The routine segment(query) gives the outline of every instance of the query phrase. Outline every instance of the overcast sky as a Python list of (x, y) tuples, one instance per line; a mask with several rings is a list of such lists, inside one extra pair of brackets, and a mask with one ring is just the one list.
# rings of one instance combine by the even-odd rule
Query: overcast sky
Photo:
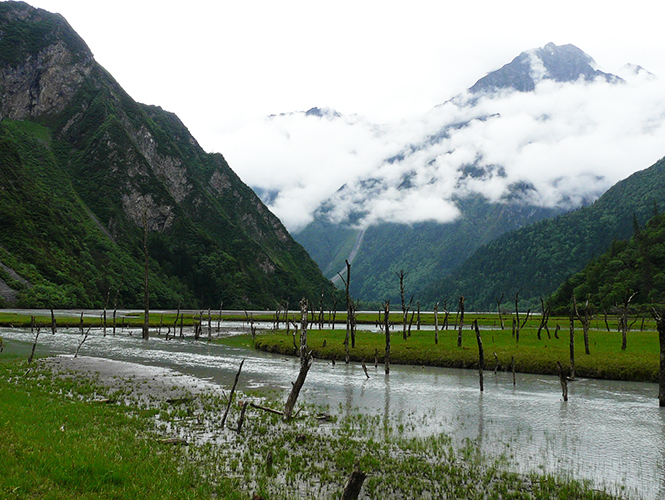
[[(615, 74), (627, 62), (640, 65), (665, 79), (665, 39), (662, 35), (662, 7), (650, 0), (626, 2), (574, 1), (540, 2), (515, 0), (501, 1), (449, 2), (416, 0), (402, 1), (243, 1), (35, 0), (29, 4), (62, 14), (84, 39), (96, 57), (134, 99), (175, 112), (207, 151), (221, 152), (246, 183), (266, 188), (269, 179), (279, 191), (295, 179), (310, 176), (271, 206), (291, 230), (301, 228), (317, 205), (346, 181), (344, 172), (353, 171), (357, 179), (377, 166), (371, 163), (397, 147), (397, 143), (430, 126), (421, 119), (428, 111), (466, 89), (479, 78), (509, 62), (522, 51), (554, 42), (559, 45), (572, 43), (593, 57), (601, 70)], [(264, 116), (308, 109), (315, 106), (333, 108), (346, 115), (356, 114), (351, 127), (310, 126), (305, 122), (281, 122), (281, 139)], [(632, 130), (630, 146), (649, 149), (641, 159), (612, 174), (612, 182), (660, 157), (652, 144), (636, 144), (638, 134)], [(594, 144), (620, 133), (618, 122), (612, 133), (593, 137)], [(285, 202), (299, 196), (306, 201), (286, 207)], [(565, 106), (585, 101), (583, 97), (572, 96)], [(581, 149), (574, 147), (567, 149), (569, 156)], [(621, 96), (605, 95), (610, 102)], [(644, 121), (637, 120), (636, 127), (644, 127)], [(641, 106), (653, 110), (648, 101)], [(592, 121), (602, 121), (600, 113)]]

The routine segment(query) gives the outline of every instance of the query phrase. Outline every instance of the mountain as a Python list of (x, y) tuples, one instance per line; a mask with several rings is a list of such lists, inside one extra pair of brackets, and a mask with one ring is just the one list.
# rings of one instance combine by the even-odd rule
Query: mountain
[[(539, 158), (530, 158), (531, 165), (516, 174), (494, 159), (499, 153), (508, 158), (509, 131), (516, 129), (515, 147), (524, 152), (535, 151), (539, 144), (554, 143), (563, 139), (547, 137), (546, 130), (551, 119), (543, 106), (533, 106), (535, 115), (525, 122), (524, 98), (514, 95), (532, 93), (539, 83), (549, 81), (572, 86), (600, 81), (609, 86), (623, 83), (621, 78), (595, 69), (593, 59), (573, 45), (557, 46), (551, 43), (543, 47), (524, 52), (508, 64), (480, 79), (467, 91), (432, 110), (426, 121), (430, 125), (417, 140), (404, 144), (397, 153), (383, 158), (371, 172), (347, 182), (315, 211), (313, 221), (295, 235), (330, 279), (343, 269), (345, 260), (353, 256), (352, 295), (367, 301), (397, 300), (399, 291), (395, 273), (402, 269), (408, 272), (407, 288), (418, 297), (456, 269), (480, 247), (505, 233), (590, 203), (611, 185), (603, 178), (579, 170), (568, 182), (556, 177), (536, 184)], [(495, 133), (499, 142), (489, 143), (484, 136)], [(506, 113), (515, 108), (514, 117)]]
[(615, 84), (623, 80), (617, 76), (605, 73), (594, 68), (595, 62), (591, 57), (573, 45), (558, 46), (553, 43), (549, 43), (543, 47), (523, 52), (508, 64), (480, 79), (469, 89), (470, 93), (475, 94), (485, 92), (496, 92), (503, 89), (509, 89), (524, 92), (533, 91), (537, 83), (544, 80), (552, 80), (558, 82), (571, 82), (581, 79), (590, 82), (598, 77)]
[(96, 61), (85, 43), (61, 16), (18, 2), (1, 2), (0, 11), (0, 292), (3, 302), (30, 307), (97, 307), (106, 303), (127, 307), (143, 305), (144, 235), (149, 256), (151, 307), (220, 307), (274, 307), (277, 301), (295, 302), (305, 296), (317, 302), (323, 288), (329, 298), (334, 289), (307, 254), (250, 188), (240, 180), (220, 154), (206, 154), (178, 117), (157, 107), (136, 103)]
[(665, 198), (665, 158), (649, 168), (636, 173), (616, 184), (591, 205), (551, 219), (547, 219), (504, 235), (480, 248), (452, 274), (431, 284), (424, 294), (425, 300), (432, 301), (464, 295), (469, 308), (476, 310), (495, 310), (497, 299), (504, 295), (507, 302), (519, 292), (520, 305), (537, 308), (540, 298), (547, 298), (567, 279), (584, 268), (589, 261), (605, 252), (615, 240), (625, 240), (660, 209)]
[(627, 298), (631, 298), (630, 304), (665, 304), (665, 215), (656, 213), (647, 223), (645, 229), (636, 224), (631, 240), (614, 240), (607, 251), (592, 260), (579, 272), (568, 279), (556, 290), (551, 299), (552, 306), (569, 310), (573, 293), (581, 304), (588, 298), (596, 310), (611, 311), (613, 307), (624, 302)]

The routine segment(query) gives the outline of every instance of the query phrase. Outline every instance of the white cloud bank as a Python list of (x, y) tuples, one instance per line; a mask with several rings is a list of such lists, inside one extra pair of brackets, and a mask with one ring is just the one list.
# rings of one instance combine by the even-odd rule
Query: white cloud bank
[[(644, 71), (633, 70), (624, 75), (624, 84), (611, 84), (604, 81), (567, 83), (542, 80), (531, 93), (507, 92), (495, 97), (482, 97), (472, 105), (466, 94), (435, 108), (419, 119), (376, 125), (360, 117), (296, 113), (266, 118), (222, 137), (223, 150), (232, 167), (250, 186), (272, 193), (268, 205), (292, 232), (298, 232), (312, 220), (315, 212), (325, 201), (329, 217), (341, 222), (354, 213), (358, 225), (367, 226), (381, 221), (411, 223), (428, 220), (447, 222), (459, 215), (454, 199), (478, 193), (493, 202), (505, 198), (517, 184), (531, 187), (521, 195), (530, 205), (571, 208), (600, 195), (613, 184), (665, 156), (665, 84)], [(439, 140), (430, 140), (445, 129), (448, 133)]]

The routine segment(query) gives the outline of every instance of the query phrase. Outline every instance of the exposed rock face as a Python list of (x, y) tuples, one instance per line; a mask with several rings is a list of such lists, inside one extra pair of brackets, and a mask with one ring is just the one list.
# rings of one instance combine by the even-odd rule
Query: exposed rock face
[[(35, 9), (22, 2), (13, 2), (11, 6), (2, 6), (0, 13), (4, 15), (5, 22), (0, 23), (0, 37), (5, 43), (13, 45), (12, 57), (6, 57), (0, 73), (0, 86), (3, 90), (0, 108), (0, 116), (20, 120), (47, 114), (55, 114), (61, 112), (71, 100), (84, 80), (90, 73), (94, 61), (91, 53), (85, 44), (71, 29), (63, 18), (54, 16), (40, 9)], [(28, 36), (43, 38), (31, 44), (22, 39), (23, 34), (19, 35), (11, 28), (18, 22), (33, 30), (27, 30)], [(41, 33), (47, 27), (53, 26), (55, 32), (66, 32), (74, 34), (66, 39), (58, 39)]]

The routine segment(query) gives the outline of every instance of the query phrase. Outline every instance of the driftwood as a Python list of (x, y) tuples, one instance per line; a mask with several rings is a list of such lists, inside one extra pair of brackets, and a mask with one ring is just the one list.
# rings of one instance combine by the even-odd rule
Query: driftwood
[(253, 408), (258, 409), (264, 411), (282, 416), (285, 414), (281, 411), (266, 407), (250, 402), (249, 405)]
[(342, 495), (342, 500), (353, 500), (357, 499), (361, 489), (364, 481), (366, 477), (366, 474), (362, 472), (357, 468), (352, 473), (347, 482)]
[(164, 444), (177, 445), (188, 446), (189, 444), (187, 441), (181, 438), (165, 438), (157, 440), (159, 443)]
[(237, 384), (245, 359), (243, 359), (240, 364), (237, 372), (235, 378), (229, 397), (226, 409), (222, 419), (221, 426), (224, 427), (232, 402), (233, 397)]

